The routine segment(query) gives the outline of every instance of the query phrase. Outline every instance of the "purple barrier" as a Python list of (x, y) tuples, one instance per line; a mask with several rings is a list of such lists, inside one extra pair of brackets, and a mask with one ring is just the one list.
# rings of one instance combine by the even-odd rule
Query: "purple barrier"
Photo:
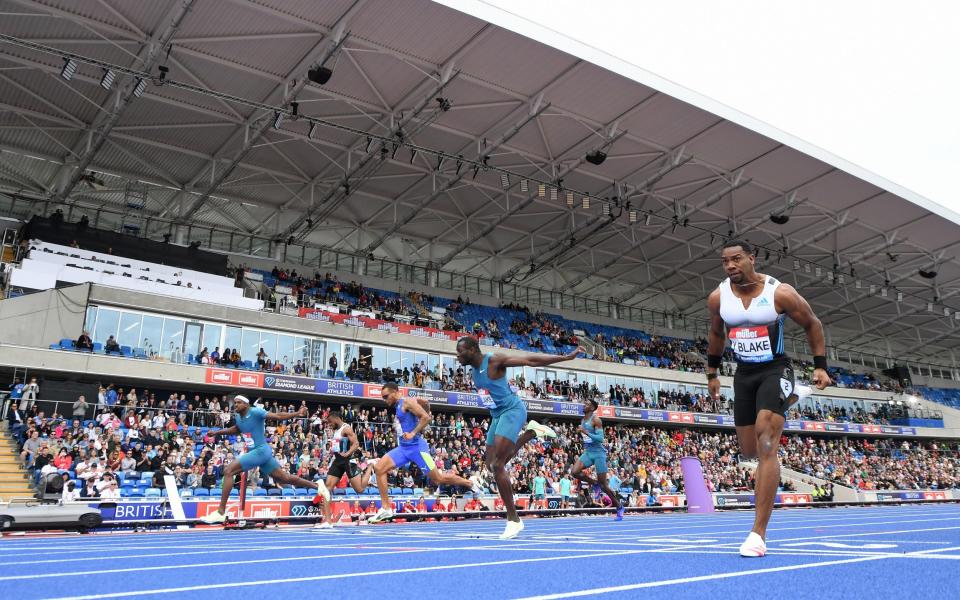
[(700, 460), (695, 457), (683, 457), (681, 462), (686, 498), (687, 511), (693, 513), (714, 513), (713, 498), (707, 487), (704, 477)]

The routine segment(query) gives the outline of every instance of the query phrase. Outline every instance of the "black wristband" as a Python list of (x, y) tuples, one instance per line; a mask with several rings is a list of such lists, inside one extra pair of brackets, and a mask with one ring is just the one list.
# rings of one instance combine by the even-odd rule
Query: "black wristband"
[(707, 357), (707, 366), (710, 368), (719, 368), (722, 363), (722, 356), (718, 355), (708, 354)]
[(710, 381), (719, 377), (717, 373), (707, 373), (706, 376), (707, 380)]
[(828, 366), (826, 356), (822, 355), (815, 355), (813, 359), (815, 369), (820, 369), (827, 370)]

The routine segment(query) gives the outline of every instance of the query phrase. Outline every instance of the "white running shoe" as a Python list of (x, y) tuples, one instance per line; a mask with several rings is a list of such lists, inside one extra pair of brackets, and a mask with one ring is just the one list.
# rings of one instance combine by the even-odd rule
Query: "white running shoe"
[(811, 396), (814, 390), (813, 387), (801, 384), (795, 384), (792, 393), (788, 398), (788, 407), (792, 407), (799, 402)]
[(385, 508), (381, 508), (376, 514), (367, 521), (369, 523), (377, 523), (386, 521), (391, 519), (395, 517), (394, 511)]
[(331, 496), (330, 492), (323, 481), (317, 481), (317, 491), (315, 499), (318, 497), (323, 499), (324, 503), (329, 503)]
[(214, 525), (215, 524), (223, 524), (226, 520), (226, 515), (218, 510), (205, 516), (200, 518), (200, 521), (206, 524)]
[(316, 529), (333, 529), (334, 525), (331, 522), (327, 521), (323, 521), (318, 523), (313, 527)]
[(526, 426), (525, 430), (533, 431), (538, 437), (545, 438), (556, 438), (557, 436), (556, 432), (551, 428), (545, 425), (541, 424), (534, 420), (530, 420)]
[(763, 557), (766, 553), (766, 545), (764, 540), (761, 536), (754, 532), (751, 532), (740, 547), (739, 552), (742, 557)]
[(474, 497), (478, 497), (484, 493), (482, 489), (477, 482), (473, 482), (473, 484), (471, 488), (471, 492), (476, 496)]
[(499, 537), (500, 540), (507, 540), (515, 538), (519, 533), (523, 531), (524, 527), (522, 520), (514, 521), (508, 520), (504, 532)]

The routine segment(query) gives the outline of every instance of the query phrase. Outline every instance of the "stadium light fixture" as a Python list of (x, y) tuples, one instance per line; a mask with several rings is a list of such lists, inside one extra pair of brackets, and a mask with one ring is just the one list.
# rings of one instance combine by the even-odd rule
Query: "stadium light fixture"
[(509, 177), (506, 173), (502, 173), (501, 172), (500, 177), (501, 186), (505, 189), (509, 188), (510, 183), (509, 178)]
[(550, 200), (555, 203), (558, 199), (558, 192), (557, 188), (551, 186), (550, 191)]
[(133, 91), (134, 97), (138, 98), (142, 97), (146, 89), (147, 85), (147, 80), (142, 78), (138, 78), (136, 85)]
[(520, 183), (520, 188), (521, 192), (526, 193), (529, 191), (529, 183), (527, 179), (522, 179)]
[(638, 219), (638, 214), (636, 210), (630, 210), (628, 213), (628, 217), (629, 223), (636, 223)]
[(545, 184), (539, 184), (538, 187), (538, 191), (537, 193), (539, 198), (545, 198), (546, 196), (546, 188)]
[(319, 85), (324, 85), (329, 81), (332, 75), (332, 69), (322, 66), (318, 66), (308, 70), (307, 76), (310, 81)]
[(587, 194), (582, 197), (582, 208), (586, 210), (590, 209), (590, 198)]
[(573, 192), (571, 191), (567, 191), (566, 194), (566, 204), (568, 208), (572, 208), (574, 207), (575, 197)]
[(78, 68), (78, 63), (74, 59), (70, 58), (66, 58), (63, 66), (60, 73), (61, 77), (66, 81), (70, 81), (75, 74)]
[(276, 111), (274, 120), (273, 125), (273, 129), (279, 129), (284, 117), (283, 113), (279, 111)]
[(115, 73), (109, 69), (105, 69), (99, 85), (105, 90), (110, 90), (116, 78)]

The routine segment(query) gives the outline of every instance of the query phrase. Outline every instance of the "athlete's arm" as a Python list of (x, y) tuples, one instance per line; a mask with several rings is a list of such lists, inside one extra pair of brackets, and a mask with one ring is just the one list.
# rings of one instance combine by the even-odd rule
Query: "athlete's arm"
[(208, 436), (215, 437), (223, 435), (236, 435), (240, 433), (239, 428), (235, 425), (228, 428), (219, 430), (209, 431)]
[(346, 429), (344, 430), (343, 435), (349, 440), (350, 444), (347, 451), (340, 455), (346, 458), (354, 455), (354, 453), (358, 451), (360, 446), (358, 438), (351, 426), (347, 425)]
[[(789, 316), (792, 320), (803, 328), (806, 334), (811, 351), (814, 356), (825, 356), (826, 352), (825, 345), (825, 338), (822, 323), (813, 312), (809, 304), (793, 287), (788, 284), (781, 283), (777, 288), (775, 294), (775, 304), (777, 308)], [(831, 384), (831, 379), (825, 369), (814, 369), (812, 381), (817, 388), (821, 390)]]
[(421, 434), (424, 429), (429, 425), (433, 418), (432, 415), (425, 411), (419, 402), (408, 403), (404, 404), (405, 408), (414, 416), (418, 418), (419, 420), (413, 431), (402, 434), (404, 439), (410, 440)]
[(603, 438), (602, 422), (599, 417), (595, 415), (592, 419), (591, 422), (594, 428), (594, 433), (587, 432), (584, 428), (583, 432), (595, 442), (602, 442)]
[(560, 356), (545, 354), (527, 354), (523, 356), (509, 356), (497, 353), (492, 355), (489, 362), (490, 370), (496, 373), (504, 372), (507, 367), (515, 367), (530, 366), (535, 367), (546, 366), (561, 362), (575, 359), (579, 353), (583, 352), (582, 348), (578, 347), (573, 351), (565, 355)]
[(295, 418), (308, 416), (308, 411), (306, 406), (302, 406), (298, 411), (292, 412), (283, 412), (281, 413), (269, 412), (265, 415), (265, 419), (286, 420)]
[[(710, 320), (710, 329), (708, 333), (708, 356), (722, 356), (726, 344), (725, 339), (726, 329), (725, 324), (720, 315), (720, 292), (718, 288), (708, 296), (707, 303), (708, 313)], [(718, 368), (708, 365), (706, 371), (708, 375), (708, 390), (711, 396), (715, 399), (719, 398), (720, 390), (720, 380), (716, 377)]]

